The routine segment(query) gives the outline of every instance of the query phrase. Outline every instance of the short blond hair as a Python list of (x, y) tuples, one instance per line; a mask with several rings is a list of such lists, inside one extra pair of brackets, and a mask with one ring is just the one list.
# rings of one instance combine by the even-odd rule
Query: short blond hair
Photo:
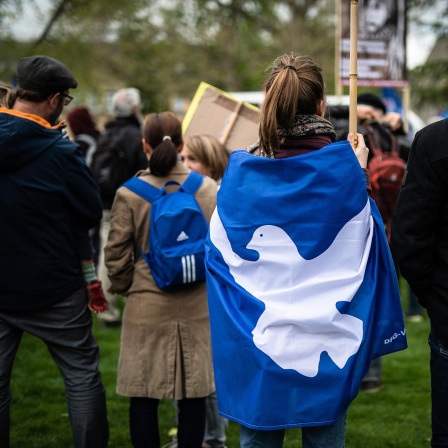
[(197, 160), (201, 162), (210, 173), (210, 177), (217, 181), (221, 179), (227, 166), (230, 153), (226, 148), (216, 137), (209, 135), (197, 135), (186, 138), (185, 144), (189, 151)]

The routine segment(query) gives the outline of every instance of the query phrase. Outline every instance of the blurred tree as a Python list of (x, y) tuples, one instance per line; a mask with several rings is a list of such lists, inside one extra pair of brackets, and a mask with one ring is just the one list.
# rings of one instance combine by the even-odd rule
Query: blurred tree
[[(81, 84), (76, 96), (82, 95), (81, 90), (93, 90), (102, 94), (125, 85), (135, 86), (143, 92), (147, 111), (170, 107), (173, 96), (191, 97), (200, 82), (204, 80), (226, 91), (257, 90), (261, 87), (264, 66), (284, 51), (303, 51), (319, 58), (319, 51), (323, 50), (322, 59), (334, 58), (334, 51), (327, 51), (333, 46), (334, 0), (172, 0), (168, 2), (161, 0), (95, 0), (50, 0), (52, 6), (41, 35), (32, 42), (20, 43), (16, 46), (12, 40), (0, 44), (0, 77), (11, 79), (17, 58), (29, 54), (45, 53), (60, 59), (68, 65)], [(2, 0), (0, 9), (13, 14), (20, 14), (20, 8), (28, 1), (36, 6), (40, 0)], [(333, 5), (333, 15), (318, 18), (315, 12), (324, 6)], [(320, 44), (316, 44), (315, 32), (319, 28)], [(7, 2), (9, 10), (2, 8)]]
[(423, 36), (429, 32), (437, 36), (437, 41), (426, 63), (413, 69), (410, 73), (412, 100), (413, 107), (424, 107), (431, 110), (435, 113), (437, 109), (444, 110), (448, 108), (448, 4), (446, 0), (408, 0), (409, 4), (409, 20), (414, 27), (418, 30), (419, 34)]
[[(177, 96), (191, 98), (201, 80), (227, 91), (259, 90), (264, 76), (263, 69), (279, 54), (289, 51), (296, 51), (312, 55), (322, 64), (327, 85), (331, 94), (334, 83), (335, 0), (126, 0), (48, 0), (51, 6), (50, 11), (45, 14), (41, 7), (41, 0), (0, 0), (0, 80), (12, 80), (17, 58), (31, 54), (48, 54), (65, 61), (80, 82), (76, 97), (81, 101), (91, 97), (107, 99), (110, 92), (124, 86), (135, 86), (142, 91), (145, 102), (145, 112), (171, 107), (173, 98)], [(41, 34), (31, 42), (16, 41), (12, 36), (13, 19), (21, 14), (24, 8), (34, 8), (45, 25)], [(408, 0), (411, 20), (421, 17), (414, 12), (440, 3), (448, 10), (447, 0)], [(432, 23), (441, 33), (443, 16), (438, 15)]]
[(448, 32), (448, 2), (445, 0), (407, 0), (408, 4), (408, 21), (412, 24), (417, 27), (423, 32), (430, 30), (440, 36), (446, 35)]

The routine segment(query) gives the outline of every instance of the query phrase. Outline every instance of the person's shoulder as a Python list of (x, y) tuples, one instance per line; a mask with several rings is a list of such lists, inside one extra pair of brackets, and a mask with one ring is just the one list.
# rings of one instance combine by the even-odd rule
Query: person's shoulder
[[(217, 182), (213, 179), (205, 175), (200, 174), (202, 181), (195, 195), (202, 196), (216, 196), (217, 190)], [(179, 177), (179, 175), (184, 179), (183, 182), (186, 180), (192, 171), (184, 166), (180, 161), (176, 166), (175, 172)], [(173, 170), (172, 173), (175, 171)]]
[(131, 117), (117, 117), (113, 119), (106, 123), (105, 127), (106, 131), (108, 129), (116, 128), (114, 129), (124, 129), (122, 128), (137, 130), (141, 131), (141, 126), (137, 118), (133, 116), (129, 116)]
[(78, 146), (78, 144), (74, 141), (67, 137), (63, 135), (61, 131), (59, 131), (60, 136), (59, 134), (55, 139), (55, 140), (54, 144), (58, 146), (60, 149), (68, 151), (75, 151)]
[(67, 138), (62, 137), (56, 138), (53, 143), (52, 147), (52, 151), (53, 157), (60, 159), (58, 160), (64, 159), (68, 164), (78, 163), (85, 164), (85, 159), (79, 144)]
[[(206, 175), (200, 174), (202, 181), (197, 191), (197, 194), (202, 195), (207, 195), (212, 194), (216, 195), (217, 188), (217, 184), (215, 180)], [(171, 173), (179, 176), (184, 179), (183, 183), (193, 171), (186, 167), (182, 162), (178, 162), (174, 168)]]
[(414, 139), (417, 143), (428, 144), (438, 146), (442, 144), (445, 146), (446, 139), (448, 138), (448, 118), (433, 123), (426, 126), (417, 132)]
[(425, 158), (431, 163), (440, 160), (448, 158), (448, 146), (445, 144), (448, 139), (448, 119), (444, 119), (426, 126), (416, 133), (412, 146), (411, 154), (416, 153)]
[(440, 132), (444, 133), (448, 133), (448, 118), (447, 118), (435, 122), (428, 125), (417, 132), (416, 136), (433, 137), (438, 138)]

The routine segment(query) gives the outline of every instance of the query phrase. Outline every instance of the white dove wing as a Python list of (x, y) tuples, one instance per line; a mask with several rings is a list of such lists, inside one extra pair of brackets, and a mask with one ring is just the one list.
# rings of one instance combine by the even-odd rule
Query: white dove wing
[(341, 314), (336, 307), (336, 302), (351, 301), (363, 279), (373, 234), (373, 221), (370, 214), (370, 205), (367, 200), (365, 208), (356, 216), (344, 225), (329, 248), (315, 259), (305, 260), (299, 253), (294, 243), (283, 230), (275, 226), (263, 226), (257, 229), (247, 247), (260, 253), (259, 259), (253, 262), (244, 260), (234, 254), (217, 212), (211, 227), (211, 239), (222, 255), (235, 281), (255, 297), (263, 301), (266, 307), (252, 332), (255, 345), (282, 368), (295, 370), (304, 375), (311, 377), (317, 375), (321, 353), (325, 350), (339, 368), (343, 368), (350, 356), (358, 351), (363, 335), (363, 325), (361, 320), (349, 315)]

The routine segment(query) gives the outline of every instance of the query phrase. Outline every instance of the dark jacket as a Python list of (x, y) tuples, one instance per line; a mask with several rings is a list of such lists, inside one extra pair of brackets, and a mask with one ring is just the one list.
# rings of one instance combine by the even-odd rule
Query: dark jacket
[(0, 225), (0, 309), (28, 310), (46, 307), (65, 298), (84, 285), (79, 258), (89, 258), (93, 254), (82, 250), (88, 237), (87, 230), (97, 224), (101, 218), (102, 210), (99, 192), (83, 156), (76, 144), (63, 137), (60, 129), (50, 126), (45, 120), (33, 115), (0, 109), (0, 208), (1, 212)]
[[(391, 139), (390, 135), (393, 136), (394, 144), (399, 155), (406, 163), (408, 159), (410, 148), (410, 141), (402, 126), (395, 131), (392, 131), (387, 123), (380, 123), (372, 121), (374, 122), (364, 122), (358, 123), (357, 132), (361, 134), (365, 137), (367, 132), (363, 124), (370, 124), (377, 135), (381, 149), (385, 152), (391, 152)], [(346, 140), (349, 132), (349, 106), (340, 105), (338, 106), (328, 106), (326, 112), (326, 117), (332, 124), (338, 137), (338, 140)], [(369, 151), (369, 162), (374, 155), (373, 151)], [(367, 147), (368, 145), (368, 139), (365, 138)]]
[(391, 247), (394, 258), (398, 262), (402, 275), (408, 282), (422, 305), (427, 308), (430, 319), (437, 335), (444, 345), (448, 347), (448, 145), (448, 118), (428, 126), (415, 135), (408, 163), (408, 171), (399, 196), (392, 227)]
[[(123, 131), (123, 136), (122, 138), (126, 156), (129, 169), (128, 176), (130, 178), (135, 175), (137, 171), (148, 168), (148, 161), (143, 150), (142, 139), (142, 133), (140, 124), (135, 116), (131, 116), (127, 117), (119, 117), (109, 122), (105, 126), (105, 132), (102, 137), (107, 136), (107, 132), (126, 128), (126, 131)], [(111, 196), (106, 196), (102, 195), (103, 208), (107, 210), (111, 209), (115, 194)]]

